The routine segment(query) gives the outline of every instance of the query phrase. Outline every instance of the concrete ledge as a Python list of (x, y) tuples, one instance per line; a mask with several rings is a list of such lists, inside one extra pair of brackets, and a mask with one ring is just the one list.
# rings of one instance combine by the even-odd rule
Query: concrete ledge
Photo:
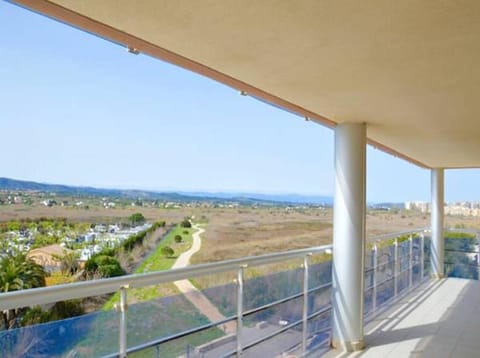
[(432, 279), (444, 279), (445, 277), (445, 275), (444, 274), (440, 274), (432, 273), (431, 276)]

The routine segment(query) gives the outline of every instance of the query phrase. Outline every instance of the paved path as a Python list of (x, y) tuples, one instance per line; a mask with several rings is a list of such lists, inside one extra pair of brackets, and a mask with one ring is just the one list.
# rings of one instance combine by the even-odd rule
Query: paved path
[[(182, 280), (173, 282), (176, 286), (195, 307), (212, 322), (220, 321), (226, 318), (222, 315), (215, 305), (210, 302), (209, 299), (188, 280)], [(192, 247), (187, 251), (180, 255), (172, 267), (172, 269), (185, 267), (189, 265), (191, 257), (201, 249), (201, 239), (200, 235), (204, 233), (205, 230), (194, 224), (193, 229), (196, 231), (192, 234), (193, 242)], [(235, 322), (229, 322), (220, 327), (227, 333), (235, 333), (236, 329)]]

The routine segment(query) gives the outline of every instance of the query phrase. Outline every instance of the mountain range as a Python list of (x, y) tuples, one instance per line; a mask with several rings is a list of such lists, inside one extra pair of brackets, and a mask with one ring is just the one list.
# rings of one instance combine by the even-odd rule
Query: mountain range
[(178, 202), (201, 201), (216, 202), (233, 201), (245, 204), (263, 204), (267, 205), (284, 204), (306, 204), (331, 206), (334, 199), (330, 196), (287, 194), (238, 193), (220, 192), (210, 193), (212, 192), (164, 192), (148, 190), (128, 189), (115, 189), (75, 186), (57, 184), (41, 183), (30, 181), (19, 180), (8, 178), (0, 178), (0, 190), (39, 191), (66, 195), (87, 196), (99, 196), (112, 197), (135, 198), (155, 200), (174, 201)]

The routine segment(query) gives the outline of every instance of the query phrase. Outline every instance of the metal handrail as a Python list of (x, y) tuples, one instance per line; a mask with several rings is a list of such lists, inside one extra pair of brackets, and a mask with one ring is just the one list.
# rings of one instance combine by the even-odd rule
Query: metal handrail
[[(316, 290), (331, 286), (331, 282), (312, 288), (308, 287), (308, 257), (313, 254), (329, 253), (333, 246), (329, 245), (315, 247), (250, 257), (246, 257), (219, 262), (203, 264), (165, 271), (129, 275), (113, 278), (18, 291), (0, 294), (0, 310), (5, 310), (78, 298), (94, 296), (119, 291), (123, 293), (121, 307), (126, 309), (127, 304), (126, 295), (127, 289), (136, 288), (164, 283), (173, 282), (211, 274), (231, 271), (238, 273), (237, 284), (237, 314), (226, 318), (222, 321), (214, 322), (187, 330), (176, 334), (150, 341), (134, 347), (127, 348), (126, 341), (126, 316), (123, 309), (121, 310), (120, 323), (120, 356), (124, 357), (129, 353), (138, 351), (214, 327), (230, 321), (237, 320), (237, 354), (268, 338), (263, 337), (257, 341), (244, 344), (241, 332), (242, 322), (244, 317), (268, 308), (298, 298), (303, 297), (304, 310), (302, 319), (287, 326), (276, 332), (272, 336), (276, 335), (295, 326), (302, 324), (302, 351), (306, 352), (307, 324), (308, 320), (332, 308), (323, 308), (312, 314), (308, 315), (308, 295)], [(304, 259), (303, 268), (304, 274), (303, 291), (288, 297), (248, 310), (244, 310), (243, 303), (243, 268), (284, 262), (292, 259)], [(375, 243), (405, 235), (411, 235), (428, 231), (424, 228), (379, 236), (369, 239)], [(410, 252), (408, 256), (410, 263), (408, 268), (397, 273), (397, 275), (412, 269), (412, 239), (410, 238)], [(379, 266), (390, 264), (389, 262), (375, 264), (373, 270), (375, 276)], [(375, 287), (384, 283), (393, 278), (388, 278), (380, 283), (376, 283)]]
[[(302, 322), (302, 320), (297, 320), (297, 321), (290, 323), (282, 328), (262, 337), (248, 343), (243, 347), (245, 350), (250, 348), (276, 336), (295, 327), (300, 325)], [(332, 311), (332, 306), (328, 305), (309, 315), (308, 315), (307, 319), (310, 320), (328, 312)], [(236, 350), (232, 350), (220, 357), (224, 358), (233, 356), (239, 352)]]
[[(243, 312), (243, 316), (245, 317), (256, 313), (274, 306), (282, 304), (304, 296), (304, 292), (299, 292), (299, 293), (280, 299), (272, 302)], [(308, 289), (307, 294), (310, 294), (316, 291), (332, 286), (331, 282), (312, 288)]]
[(423, 228), (419, 228), (411, 230), (404, 231), (392, 233), (384, 234), (376, 236), (371, 239), (372, 242), (379, 242), (390, 239), (394, 239), (401, 236), (412, 234), (418, 234), (425, 233), (431, 231), (431, 227), (425, 227)]
[[(125, 350), (127, 354), (138, 352), (150, 348), (181, 338), (210, 329), (214, 327), (217, 327), (234, 320), (238, 317), (235, 316), (230, 316), (223, 320), (210, 323), (203, 325), (174, 334), (157, 339), (151, 340), (145, 343), (140, 344), (129, 348)], [(103, 358), (111, 358), (118, 357), (118, 353), (112, 353), (112, 354), (101, 357)]]
[[(100, 295), (119, 291), (122, 287), (137, 288), (152, 285), (171, 282), (216, 273), (235, 270), (244, 265), (251, 267), (280, 262), (290, 259), (302, 258), (306, 255), (322, 253), (332, 249), (332, 244), (314, 247), (270, 254), (228, 260), (214, 263), (202, 264), (164, 271), (128, 275), (112, 278), (81, 282), (31, 289), (9, 292), (0, 294), (0, 310), (5, 310), (66, 300)], [(420, 228), (418, 229), (376, 236), (370, 240), (378, 242), (403, 235), (426, 232), (429, 228)]]
[(480, 251), (471, 251), (465, 250), (449, 249), (445, 248), (444, 251), (451, 252), (466, 253), (479, 254), (480, 252)]
[(88, 297), (119, 291), (122, 287), (137, 288), (152, 285), (177, 281), (217, 273), (236, 270), (240, 267), (245, 265), (251, 267), (280, 262), (291, 259), (302, 258), (306, 255), (311, 254), (318, 254), (330, 249), (332, 249), (332, 245), (321, 246), (276, 253), (235, 259), (212, 263), (195, 265), (171, 270), (139, 274), (135, 274), (105, 279), (72, 283), (54, 286), (15, 291), (0, 294), (0, 310), (6, 310), (79, 298)]

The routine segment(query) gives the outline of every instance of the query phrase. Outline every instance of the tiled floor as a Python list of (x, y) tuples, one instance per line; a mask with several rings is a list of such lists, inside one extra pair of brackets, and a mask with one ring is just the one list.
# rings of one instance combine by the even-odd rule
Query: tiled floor
[(445, 357), (460, 358), (480, 358), (480, 281), (450, 278), (429, 282), (405, 297), (377, 317), (366, 326), (365, 335), (366, 349), (359, 352), (350, 353), (335, 351), (328, 352), (325, 356), (329, 358), (347, 358), (360, 357), (364, 358), (397, 357), (424, 357), (441, 358)]

